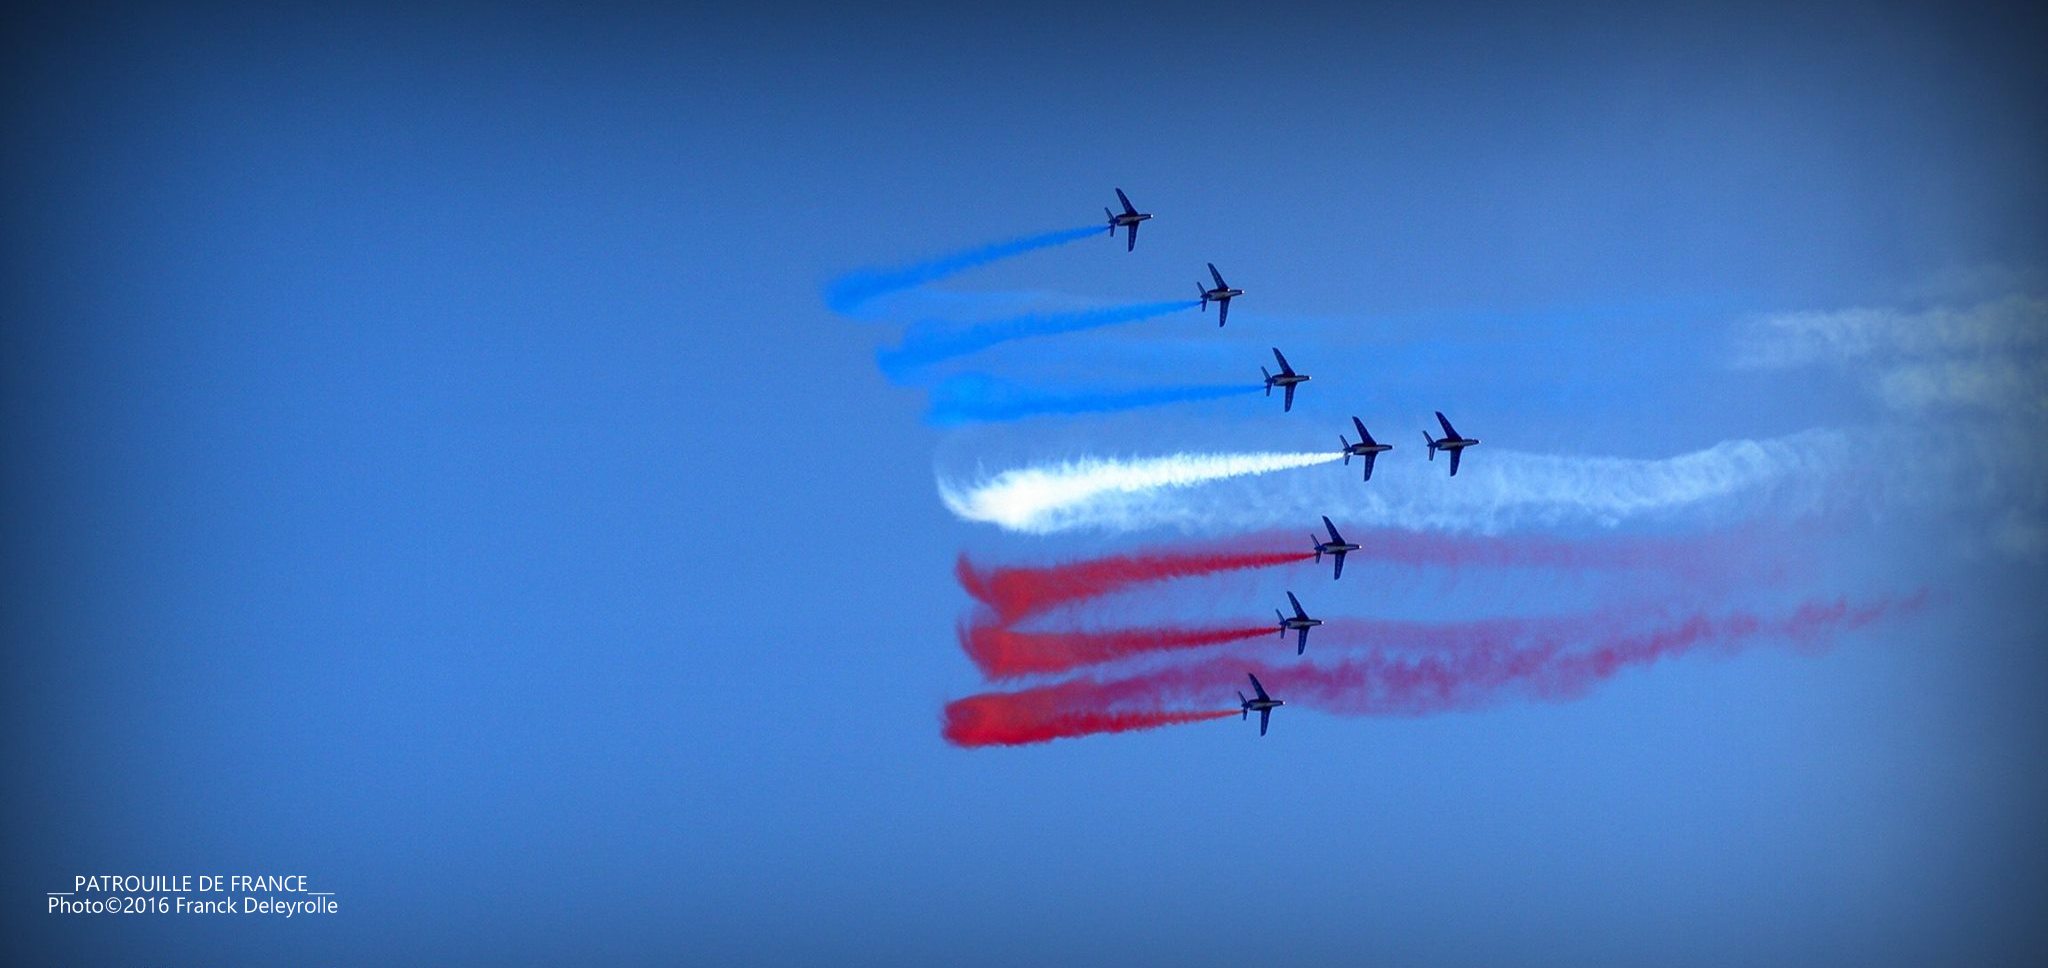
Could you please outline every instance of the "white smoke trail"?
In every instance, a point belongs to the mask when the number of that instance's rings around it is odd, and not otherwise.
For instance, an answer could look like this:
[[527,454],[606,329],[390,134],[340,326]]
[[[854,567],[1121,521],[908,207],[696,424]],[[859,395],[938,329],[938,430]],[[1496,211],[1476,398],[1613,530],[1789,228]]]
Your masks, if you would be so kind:
[[1341,459],[1342,453],[1315,453],[1180,454],[1132,460],[1090,458],[1051,466],[1011,469],[974,485],[959,485],[940,478],[940,495],[949,509],[965,520],[993,523],[1008,530],[1039,533],[1091,526],[1096,509],[1133,496],[1167,494],[1206,483],[1333,462]]
[[1329,514],[1343,526],[1494,532],[1520,527],[1582,524],[1615,525],[1623,519],[1680,512],[1765,506],[1793,514],[1813,509],[1835,482],[1852,448],[1842,432],[1816,430],[1774,439],[1726,441],[1696,452],[1660,459],[1564,456],[1478,448],[1467,452],[1458,478],[1450,479],[1443,459],[1431,463],[1399,451],[1381,456],[1371,482],[1360,481],[1358,466],[1271,479],[1230,480],[1275,470],[1337,461],[1342,454],[1183,455],[1136,461],[1098,459],[1007,471],[979,484],[965,485],[941,478],[938,490],[956,516],[1028,534],[1083,530],[1115,533],[1163,527],[1205,532],[1316,524],[1319,515]]

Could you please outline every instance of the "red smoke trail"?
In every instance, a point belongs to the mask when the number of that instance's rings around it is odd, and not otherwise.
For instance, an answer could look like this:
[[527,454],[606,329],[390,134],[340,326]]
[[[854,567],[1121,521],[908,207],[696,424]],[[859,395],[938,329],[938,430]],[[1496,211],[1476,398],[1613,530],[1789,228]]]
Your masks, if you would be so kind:
[[[1449,568],[1486,567],[1639,570],[1660,571],[1692,576],[1753,568],[1763,562],[1782,562],[1786,552],[1772,534],[1755,529],[1679,538],[1631,537],[1568,539],[1534,535],[1480,536],[1377,529],[1345,536],[1362,547],[1352,558],[1416,566],[1433,566]],[[1759,554],[1759,545],[1771,543],[1769,553]]]
[[[1571,649],[1563,641],[1540,641],[1524,646],[1482,644],[1470,651],[1402,657],[1380,650],[1329,664],[1253,666],[1278,698],[1281,682],[1303,703],[1334,712],[1361,715],[1421,715],[1480,707],[1522,692],[1539,699],[1576,698],[1625,668],[1650,664],[1707,646],[1733,652],[1764,638],[1784,638],[1805,646],[1819,645],[1827,634],[1860,628],[1890,613],[1918,608],[1922,596],[1853,607],[1844,601],[1804,603],[1787,616],[1770,619],[1747,611],[1714,616],[1701,613],[1648,630],[1607,629]],[[1176,697],[1209,699],[1246,671],[1239,664],[1218,660],[1198,666],[1171,669],[1127,681],[1134,696],[1147,696],[1154,704]]]
[[[1415,566],[1654,570],[1690,575],[1755,567],[1758,562],[1781,560],[1783,556],[1757,554],[1757,544],[1770,538],[1750,532],[1686,538],[1608,538],[1572,540],[1530,535],[1482,536],[1425,533],[1372,528],[1345,535],[1362,548],[1351,553],[1354,565],[1361,559]],[[1313,551],[1290,552],[1278,550],[1298,541],[1306,548],[1308,533],[1296,539],[1278,531],[1233,540],[1174,549],[1154,549],[1045,567],[979,567],[964,554],[956,562],[956,574],[963,589],[990,608],[999,624],[1009,624],[1056,607],[1098,597],[1141,584],[1286,564],[1314,558]]]
[[[1519,645],[1481,639],[1458,651],[1403,657],[1381,650],[1329,664],[1312,662],[1280,663],[1218,659],[1116,680],[1076,680],[1008,693],[984,693],[948,705],[947,737],[959,745],[1033,742],[1140,727],[1120,725],[1128,716],[1147,717],[1146,727],[1210,716],[1158,711],[1228,699],[1248,671],[1259,675],[1275,698],[1344,715],[1424,715],[1477,708],[1520,695],[1547,700],[1574,699],[1625,668],[1650,664],[1710,645],[1731,652],[1764,638],[1784,638],[1806,647],[1823,646],[1829,634],[1861,628],[1891,614],[1917,609],[1925,600],[1922,592],[1907,598],[1854,606],[1842,600],[1806,602],[1784,617],[1766,618],[1753,613],[1695,614],[1677,623],[1645,631],[1610,629],[1573,649],[1561,641],[1535,641]],[[956,721],[976,727],[956,731]],[[1011,738],[969,741],[998,735]]]
[[1432,622],[1409,620],[1345,618],[1331,619],[1311,633],[1311,646],[1352,649],[1360,647],[1400,651],[1493,651],[1546,644],[1557,645],[1590,640],[1637,623],[1655,619],[1662,613],[1645,606],[1610,606],[1586,613],[1552,616],[1506,616],[1455,622]]
[[1548,676],[1536,683],[1540,695],[1550,698],[1569,698],[1583,693],[1587,688],[1628,666],[1650,664],[1714,640],[1733,650],[1752,637],[1781,637],[1804,649],[1819,650],[1831,644],[1825,637],[1832,632],[1861,629],[1891,613],[1913,613],[1925,604],[1927,592],[1923,589],[1904,599],[1853,606],[1844,600],[1806,602],[1783,619],[1767,620],[1751,614],[1735,613],[1717,621],[1696,615],[1679,626],[1641,635],[1622,637],[1587,652],[1560,657]]
[[1139,654],[1214,645],[1274,634],[1276,629],[1269,626],[1202,628],[1175,627],[1063,632],[1018,632],[1005,625],[970,622],[958,628],[962,648],[988,677],[998,679],[1060,672],[1081,666],[1104,663]]
[[1133,585],[1290,563],[1312,558],[1314,553],[1275,551],[1271,542],[1241,541],[1180,551],[1148,551],[1037,568],[1022,567],[978,568],[963,554],[955,566],[962,588],[993,610],[998,622],[1005,625],[1064,604],[1105,595]]
[[962,747],[1030,744],[1065,737],[1139,730],[1227,717],[1238,710],[1178,711],[1158,709],[1119,710],[1104,708],[1112,703],[1094,682],[1076,681],[1009,693],[982,694],[955,701],[945,708],[943,734],[947,741]]
[[[1009,626],[977,620],[962,624],[958,630],[961,646],[987,677],[994,679],[1057,673],[1149,654],[1177,651],[1276,635],[1275,626],[1138,628],[1087,632],[1018,632]],[[1615,608],[1574,616],[1494,618],[1451,623],[1366,619],[1333,619],[1310,633],[1312,649],[1351,649],[1361,646],[1402,650],[1496,650],[1547,642],[1554,644],[1583,640],[1652,614],[1644,608]],[[1292,635],[1280,637],[1284,652],[1294,649]]]

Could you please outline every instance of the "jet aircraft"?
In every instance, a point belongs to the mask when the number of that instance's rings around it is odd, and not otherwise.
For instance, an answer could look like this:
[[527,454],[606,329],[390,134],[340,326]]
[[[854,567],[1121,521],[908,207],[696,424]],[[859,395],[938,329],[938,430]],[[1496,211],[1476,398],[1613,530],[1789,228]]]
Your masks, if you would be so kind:
[[1241,721],[1245,720],[1250,712],[1255,710],[1261,713],[1260,736],[1266,735],[1271,710],[1286,703],[1271,698],[1254,675],[1247,673],[1257,698],[1247,699],[1240,689],[1238,693],[1241,703]]
[[1216,284],[1213,289],[1205,288],[1197,281],[1204,312],[1208,303],[1213,302],[1219,304],[1219,328],[1225,324],[1230,300],[1244,294],[1243,290],[1228,287],[1213,263],[1208,263],[1208,269]]
[[1119,187],[1116,192],[1123,209],[1123,213],[1116,213],[1105,207],[1105,213],[1108,217],[1108,232],[1113,237],[1117,227],[1128,227],[1127,251],[1133,251],[1139,223],[1154,217],[1151,213],[1139,213]]
[[1265,380],[1265,393],[1269,398],[1273,388],[1277,386],[1284,388],[1283,412],[1291,411],[1291,407],[1297,385],[1310,380],[1310,376],[1296,373],[1276,347],[1272,351],[1280,368],[1280,373],[1274,374],[1261,367]]
[[1479,439],[1461,437],[1441,411],[1436,411],[1435,415],[1443,430],[1445,437],[1438,439],[1432,439],[1425,429],[1424,433],[1429,452],[1429,458],[1432,462],[1435,454],[1439,449],[1450,453],[1450,476],[1456,476],[1459,466],[1462,449],[1481,443]]
[[1304,611],[1296,596],[1291,591],[1287,592],[1294,614],[1291,618],[1277,610],[1279,633],[1283,640],[1288,630],[1295,630],[1298,634],[1297,656],[1305,653],[1306,640],[1309,629],[1323,624],[1321,620],[1309,617]]
[[1331,541],[1323,542],[1311,535],[1317,563],[1321,562],[1323,554],[1330,554],[1335,558],[1333,580],[1340,579],[1345,556],[1348,552],[1359,550],[1359,545],[1345,542],[1328,517],[1323,515],[1322,520],[1330,536]]
[[1344,448],[1344,461],[1347,466],[1352,456],[1363,457],[1363,479],[1369,481],[1373,472],[1376,456],[1380,453],[1393,449],[1392,445],[1379,443],[1375,441],[1358,418],[1354,416],[1352,420],[1361,440],[1355,444],[1350,442],[1340,433],[1340,441]]

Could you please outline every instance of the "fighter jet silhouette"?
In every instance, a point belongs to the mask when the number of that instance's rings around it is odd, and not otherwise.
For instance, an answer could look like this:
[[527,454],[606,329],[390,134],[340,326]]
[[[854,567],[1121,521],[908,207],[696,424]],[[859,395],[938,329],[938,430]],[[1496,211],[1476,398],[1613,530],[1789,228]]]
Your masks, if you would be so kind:
[[1331,538],[1330,542],[1323,542],[1311,535],[1318,564],[1324,554],[1330,554],[1335,558],[1333,580],[1340,579],[1344,563],[1344,557],[1348,552],[1358,550],[1360,545],[1345,542],[1328,517],[1323,515],[1322,520]]
[[1363,457],[1363,480],[1370,481],[1376,457],[1380,453],[1393,449],[1392,445],[1379,443],[1375,441],[1358,418],[1354,416],[1352,420],[1361,440],[1355,444],[1350,442],[1340,433],[1340,441],[1343,445],[1346,466],[1352,456]]
[[1208,263],[1208,269],[1215,282],[1215,288],[1204,288],[1198,280],[1198,288],[1204,312],[1208,303],[1215,302],[1219,305],[1219,328],[1225,324],[1230,300],[1244,294],[1243,290],[1228,287],[1213,263]]
[[1297,656],[1305,652],[1307,634],[1310,628],[1323,624],[1321,620],[1309,617],[1304,611],[1296,596],[1290,591],[1286,593],[1295,614],[1291,617],[1277,611],[1279,634],[1284,639],[1287,630],[1295,630],[1298,634]]
[[1296,373],[1276,347],[1272,351],[1280,368],[1280,374],[1274,374],[1261,367],[1265,380],[1265,393],[1269,398],[1273,388],[1277,386],[1284,388],[1283,412],[1291,411],[1296,386],[1311,379],[1308,375]]
[[1108,232],[1113,237],[1117,227],[1128,227],[1127,251],[1133,251],[1139,223],[1154,217],[1151,213],[1139,213],[1119,187],[1116,192],[1123,209],[1123,213],[1116,213],[1105,207],[1105,213],[1108,218]]
[[1424,434],[1429,451],[1429,459],[1433,462],[1434,455],[1439,449],[1450,453],[1450,467],[1449,476],[1455,476],[1458,471],[1462,449],[1481,443],[1479,439],[1461,437],[1441,411],[1436,411],[1435,415],[1443,430],[1445,436],[1439,439],[1431,438],[1425,429]]
[[1285,704],[1284,701],[1271,699],[1255,676],[1247,673],[1257,698],[1247,699],[1240,689],[1238,693],[1241,703],[1241,721],[1247,718],[1250,711],[1258,710],[1261,714],[1260,736],[1266,735],[1270,714],[1273,709]]

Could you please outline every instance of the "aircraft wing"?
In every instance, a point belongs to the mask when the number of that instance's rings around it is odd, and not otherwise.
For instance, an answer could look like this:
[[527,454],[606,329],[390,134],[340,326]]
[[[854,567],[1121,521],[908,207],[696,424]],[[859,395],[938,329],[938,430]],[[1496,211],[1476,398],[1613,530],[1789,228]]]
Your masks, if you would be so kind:
[[1456,476],[1458,469],[1462,452],[1462,448],[1459,448],[1450,450],[1450,476]]
[[1133,222],[1128,225],[1127,248],[1127,252],[1134,251],[1135,245],[1135,240],[1140,223]]
[[1298,641],[1297,654],[1301,655],[1305,653],[1306,640],[1308,632],[1307,627],[1298,629]]
[[1376,443],[1358,417],[1354,416],[1351,418],[1357,432],[1361,438],[1361,442],[1368,445]]
[[1227,290],[1229,288],[1212,262],[1208,263],[1208,268],[1215,282],[1218,289],[1223,289]]
[[1277,348],[1273,348],[1272,351],[1279,366],[1281,375],[1295,375],[1295,372]]
[[1230,301],[1226,299],[1218,301],[1219,309],[1219,328],[1222,327],[1227,319],[1228,308]]
[[1346,543],[1338,532],[1329,518],[1325,515],[1322,519],[1331,538],[1331,543],[1336,544],[1342,544]]
[[1367,453],[1364,458],[1364,465],[1363,480],[1367,481],[1371,478],[1377,453]]
[[1270,698],[1259,681],[1254,674],[1248,673],[1248,677],[1254,689],[1256,697],[1260,700],[1269,700]]
[[1341,574],[1343,569],[1346,553],[1344,552],[1337,552],[1332,554],[1335,560],[1333,576],[1333,580],[1341,579]]
[[1117,188],[1115,191],[1126,214],[1138,214],[1136,210],[1121,189]]
[[1287,594],[1296,617],[1301,618],[1306,618],[1305,612],[1297,599],[1290,590]]
[[1296,384],[1289,383],[1285,388],[1283,408],[1283,412],[1291,412],[1291,407],[1294,397],[1296,388]]
[[1269,723],[1271,708],[1264,708],[1259,711],[1261,711],[1261,722],[1260,735],[1265,737]]
[[1463,439],[1455,430],[1451,424],[1441,411],[1436,411],[1435,415],[1441,426],[1446,437],[1452,439]]

